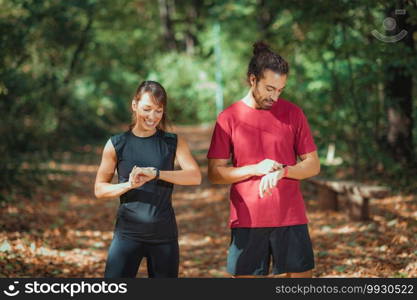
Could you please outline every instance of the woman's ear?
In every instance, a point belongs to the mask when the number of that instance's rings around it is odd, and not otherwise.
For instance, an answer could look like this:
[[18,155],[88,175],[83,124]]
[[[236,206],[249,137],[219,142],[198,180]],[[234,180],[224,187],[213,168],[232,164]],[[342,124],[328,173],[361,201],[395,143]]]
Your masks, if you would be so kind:
[[132,106],[132,110],[136,112],[137,108],[137,100],[136,102],[134,98],[132,101],[131,108]]

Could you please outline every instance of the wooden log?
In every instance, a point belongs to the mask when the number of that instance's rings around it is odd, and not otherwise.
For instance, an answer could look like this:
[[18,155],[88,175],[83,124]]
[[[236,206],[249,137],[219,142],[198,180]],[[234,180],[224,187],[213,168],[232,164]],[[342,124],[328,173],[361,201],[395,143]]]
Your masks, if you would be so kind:
[[387,187],[362,184],[354,181],[328,180],[319,178],[311,178],[307,180],[318,187],[319,199],[319,207],[325,210],[337,210],[339,205],[338,200],[338,195],[346,195],[349,215],[352,220],[359,221],[370,220],[369,211],[369,202],[372,198],[376,199],[385,197],[389,195],[390,189]]
[[325,186],[321,185],[319,186],[318,187],[318,191],[319,207],[324,210],[334,210],[334,211],[338,210],[337,193],[331,189]]
[[362,197],[360,194],[351,193],[347,193],[348,202],[348,206],[349,216],[351,220],[358,221],[365,221],[370,219],[369,214],[369,198]]
[[338,193],[350,193],[354,190],[354,193],[366,198],[382,198],[388,196],[390,190],[388,187],[369,185],[363,184],[356,182],[352,181],[330,180],[318,178],[312,178],[307,180],[308,181],[319,186],[325,186],[329,188]]
[[354,185],[347,187],[346,188],[348,193],[352,193],[358,194],[363,197],[366,198],[383,198],[388,196],[390,191],[388,187],[378,186],[371,186],[367,185],[357,184],[358,185]]

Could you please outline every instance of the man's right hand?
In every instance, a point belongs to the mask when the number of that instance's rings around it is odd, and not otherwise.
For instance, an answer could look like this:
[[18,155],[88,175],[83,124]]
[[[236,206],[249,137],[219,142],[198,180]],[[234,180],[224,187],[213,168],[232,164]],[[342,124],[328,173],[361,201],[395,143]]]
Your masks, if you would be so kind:
[[254,176],[262,176],[278,170],[284,167],[283,166],[283,165],[273,160],[269,159],[265,159],[255,165],[254,166]]

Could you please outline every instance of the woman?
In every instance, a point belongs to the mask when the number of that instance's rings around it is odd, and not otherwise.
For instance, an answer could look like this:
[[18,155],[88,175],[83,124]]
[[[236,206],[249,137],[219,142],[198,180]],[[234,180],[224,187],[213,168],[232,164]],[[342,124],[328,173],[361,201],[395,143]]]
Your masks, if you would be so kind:
[[[176,220],[171,202],[173,184],[188,185],[197,185],[201,183],[201,173],[184,139],[175,134],[164,131],[166,123],[167,97],[165,90],[159,83],[152,81],[145,81],[140,84],[132,101],[131,105],[133,112],[133,122],[128,131],[111,137],[105,146],[95,185],[95,194],[97,198],[112,198],[120,196],[120,205],[118,209],[114,235],[109,251],[105,271],[105,278],[135,277],[143,257],[147,257],[148,277],[178,277],[179,257],[179,251]],[[115,184],[110,183],[117,168],[119,183]],[[176,158],[182,170],[174,170],[174,162]]]

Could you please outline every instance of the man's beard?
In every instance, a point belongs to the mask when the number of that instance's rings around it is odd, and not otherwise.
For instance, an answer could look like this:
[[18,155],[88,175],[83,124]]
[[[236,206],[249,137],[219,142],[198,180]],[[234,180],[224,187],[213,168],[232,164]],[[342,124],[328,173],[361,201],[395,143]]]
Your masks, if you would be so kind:
[[257,90],[257,88],[256,86],[252,93],[252,95],[255,101],[257,107],[256,108],[256,109],[267,110],[271,109],[271,107],[273,103],[273,101],[271,101],[265,98],[262,98],[259,94]]

